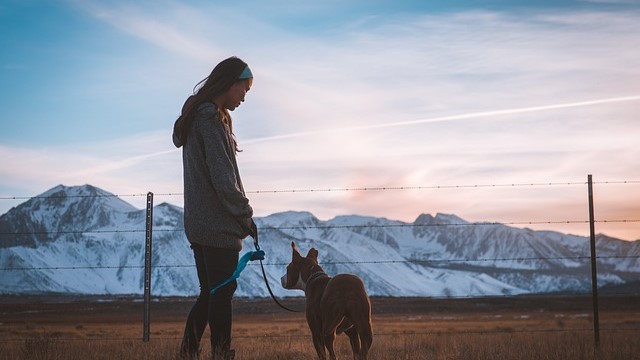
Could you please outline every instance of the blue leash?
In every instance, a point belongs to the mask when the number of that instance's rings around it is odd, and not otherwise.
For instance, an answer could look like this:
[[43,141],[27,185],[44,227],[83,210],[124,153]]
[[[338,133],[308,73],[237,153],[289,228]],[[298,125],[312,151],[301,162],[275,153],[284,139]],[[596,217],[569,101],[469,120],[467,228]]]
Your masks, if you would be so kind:
[[214,287],[210,291],[210,295],[214,295],[215,291],[232,281],[238,278],[243,270],[245,269],[249,261],[259,260],[264,281],[271,296],[275,303],[285,310],[292,312],[302,312],[299,310],[293,310],[281,304],[274,295],[267,278],[262,261],[265,257],[265,252],[260,247],[258,241],[258,232],[254,222],[253,228],[255,236],[254,239],[254,246],[257,251],[250,251],[246,253],[241,257],[235,270],[229,278],[220,284]]
[[241,273],[246,267],[249,261],[264,260],[265,256],[265,252],[259,249],[256,251],[250,251],[246,253],[240,258],[237,266],[235,270],[231,276],[220,284],[214,287],[210,291],[210,295],[214,295],[215,291],[231,282],[239,277]]

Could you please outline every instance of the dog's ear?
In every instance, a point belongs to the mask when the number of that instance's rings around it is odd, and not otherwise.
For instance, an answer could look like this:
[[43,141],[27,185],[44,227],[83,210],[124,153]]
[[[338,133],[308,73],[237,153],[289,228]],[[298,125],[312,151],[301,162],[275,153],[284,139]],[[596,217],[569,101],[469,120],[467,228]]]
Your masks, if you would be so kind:
[[317,263],[318,257],[318,252],[315,248],[311,248],[308,252],[306,257],[315,260]]
[[292,260],[294,260],[302,257],[297,248],[294,242],[292,240],[291,244],[292,250]]

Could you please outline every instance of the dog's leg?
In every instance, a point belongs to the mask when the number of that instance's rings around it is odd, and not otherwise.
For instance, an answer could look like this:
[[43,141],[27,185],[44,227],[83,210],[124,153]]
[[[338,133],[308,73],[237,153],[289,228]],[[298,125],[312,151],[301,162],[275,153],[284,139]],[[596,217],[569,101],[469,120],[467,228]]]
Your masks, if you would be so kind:
[[329,356],[331,360],[335,360],[336,358],[334,348],[334,343],[336,336],[336,331],[338,327],[342,322],[344,320],[344,316],[340,315],[344,312],[340,308],[334,306],[331,312],[327,311],[324,323],[323,321],[323,334],[325,346],[329,352]]
[[334,349],[334,342],[336,335],[335,331],[329,333],[325,333],[324,338],[325,346],[329,352],[329,356],[330,360],[336,360],[336,357]]
[[351,346],[352,348],[353,356],[354,360],[359,360],[359,357],[361,345],[360,339],[355,327],[352,327],[347,330],[345,330],[345,334],[349,337]]
[[324,343],[322,334],[318,332],[314,333],[312,329],[312,337],[313,343],[317,353],[319,359],[322,360],[326,360],[325,345]]
[[350,318],[360,340],[360,350],[358,360],[366,360],[368,353],[373,341],[373,333],[371,319],[371,304],[363,288],[361,301],[358,302],[359,306],[353,309],[352,310]]

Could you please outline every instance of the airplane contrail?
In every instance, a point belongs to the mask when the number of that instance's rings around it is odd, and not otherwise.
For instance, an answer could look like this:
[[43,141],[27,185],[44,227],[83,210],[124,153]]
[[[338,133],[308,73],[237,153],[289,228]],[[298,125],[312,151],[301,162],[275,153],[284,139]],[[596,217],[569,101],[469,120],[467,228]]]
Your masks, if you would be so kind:
[[620,97],[567,103],[508,109],[478,112],[438,117],[398,122],[368,125],[348,127],[342,128],[302,132],[250,139],[242,141],[243,144],[300,137],[328,133],[341,132],[353,130],[362,130],[393,127],[403,126],[427,123],[451,121],[486,117],[518,114],[552,110],[596,105],[619,102],[635,101],[640,100],[640,95],[632,95],[630,96]]
[[[568,108],[597,105],[609,103],[635,101],[640,100],[640,95],[632,95],[632,96],[609,98],[587,101],[528,107],[479,112],[422,119],[389,123],[377,124],[320,130],[294,133],[258,138],[243,140],[241,144],[254,143],[294,138],[322,134],[358,130],[364,130],[382,128],[405,126],[426,123],[440,122],[496,116],[517,114]],[[179,149],[172,149],[153,153],[135,156],[121,160],[108,163],[84,170],[79,173],[83,174],[104,172],[131,166],[153,157],[160,156],[179,151]]]

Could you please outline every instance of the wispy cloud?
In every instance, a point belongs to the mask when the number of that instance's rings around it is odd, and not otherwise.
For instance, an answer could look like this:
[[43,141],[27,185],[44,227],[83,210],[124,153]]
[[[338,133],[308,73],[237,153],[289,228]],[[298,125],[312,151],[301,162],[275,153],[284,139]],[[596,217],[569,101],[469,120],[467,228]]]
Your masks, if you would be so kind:
[[[162,132],[155,132],[142,136],[136,135],[110,141],[43,148],[24,148],[0,146],[0,157],[7,166],[0,167],[0,177],[5,185],[10,184],[12,189],[23,189],[20,193],[2,194],[6,196],[32,196],[58,184],[73,185],[90,184],[101,187],[117,194],[143,193],[148,191],[167,192],[178,190],[181,179],[181,160],[180,151],[166,143],[166,134]],[[3,200],[0,206],[10,207],[15,205]],[[142,206],[144,201],[133,199],[135,205]]]
[[201,36],[193,24],[209,25],[209,31],[215,32],[221,30],[211,19],[195,9],[175,3],[167,3],[168,7],[163,11],[154,10],[147,6],[141,8],[129,3],[112,3],[108,6],[101,2],[88,1],[76,2],[79,7],[85,10],[94,17],[112,26],[116,29],[127,33],[141,40],[152,44],[171,52],[185,55],[195,60],[208,61],[221,52],[212,44],[204,40],[204,31]]
[[[81,5],[91,16],[140,41],[184,60],[185,71],[199,81],[216,61],[233,54],[247,58],[257,77],[246,102],[234,114],[236,134],[244,151],[238,156],[247,190],[290,189],[582,181],[588,172],[607,179],[640,179],[640,170],[633,166],[640,154],[637,144],[640,52],[631,51],[640,41],[639,11],[609,12],[559,10],[522,13],[475,11],[451,12],[436,15],[404,14],[372,19],[354,19],[326,32],[295,33],[257,13],[236,11],[217,5],[192,7],[171,2],[151,9],[131,5],[95,3]],[[324,218],[350,212],[410,220],[422,212],[451,212],[473,220],[565,220],[583,215],[581,190],[548,188],[487,190],[310,194],[251,194],[251,201],[259,215],[291,209],[311,211]],[[5,183],[24,183],[37,190],[52,182],[75,183],[89,182],[115,192],[181,192],[181,151],[171,148],[168,119],[151,130],[147,142],[127,137],[113,143],[72,145],[82,151],[61,147],[53,150],[0,148],[0,156],[21,161],[0,171]],[[627,188],[608,195],[608,199],[627,204],[640,202]],[[187,93],[180,99],[157,96],[152,103],[160,107],[177,103],[175,112],[165,116],[172,121]],[[627,215],[640,214],[638,206],[630,206]],[[155,89],[144,89],[151,97]],[[166,81],[175,83],[175,74]]]

